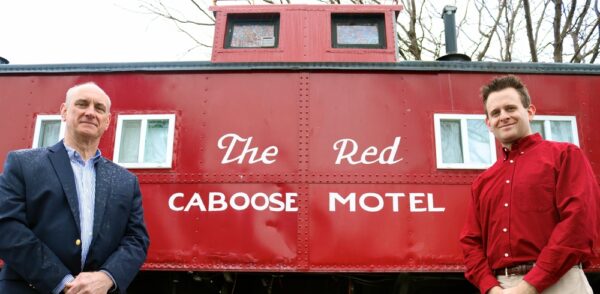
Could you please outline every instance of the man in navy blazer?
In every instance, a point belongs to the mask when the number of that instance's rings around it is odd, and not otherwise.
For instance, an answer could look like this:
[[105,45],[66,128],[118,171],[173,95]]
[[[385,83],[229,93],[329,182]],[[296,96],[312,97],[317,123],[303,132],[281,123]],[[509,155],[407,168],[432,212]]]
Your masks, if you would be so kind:
[[93,83],[84,83],[68,90],[65,102],[61,106],[61,115],[66,124],[64,140],[51,147],[13,151],[8,154],[0,180],[0,257],[5,263],[0,273],[0,293],[100,293],[115,292],[124,293],[145,260],[149,243],[149,239],[144,222],[141,194],[137,178],[132,173],[101,156],[98,147],[100,139],[110,122],[110,99],[102,89]]

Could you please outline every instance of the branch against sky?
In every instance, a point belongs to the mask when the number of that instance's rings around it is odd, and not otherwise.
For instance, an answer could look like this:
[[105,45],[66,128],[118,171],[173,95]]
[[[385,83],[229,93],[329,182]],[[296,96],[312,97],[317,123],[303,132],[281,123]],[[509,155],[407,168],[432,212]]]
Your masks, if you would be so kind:
[[[599,63],[600,31],[600,13],[597,0],[502,0],[496,1],[474,0],[460,1],[454,0],[447,4],[457,6],[457,32],[459,52],[467,54],[477,61],[563,62],[582,63]],[[443,7],[437,0],[398,0],[404,7],[397,20],[398,45],[400,58],[404,60],[434,60],[442,55],[444,29],[441,13]],[[214,25],[215,20],[208,8],[212,4],[210,0],[187,0],[188,7],[183,12],[168,6],[166,0],[140,0],[141,9],[158,17],[170,20],[179,31],[185,34],[197,44],[196,48],[210,48],[213,35],[206,33],[207,29]],[[361,5],[394,4],[395,0],[312,0],[321,4],[348,4]],[[307,4],[307,0],[246,0],[248,4]]]

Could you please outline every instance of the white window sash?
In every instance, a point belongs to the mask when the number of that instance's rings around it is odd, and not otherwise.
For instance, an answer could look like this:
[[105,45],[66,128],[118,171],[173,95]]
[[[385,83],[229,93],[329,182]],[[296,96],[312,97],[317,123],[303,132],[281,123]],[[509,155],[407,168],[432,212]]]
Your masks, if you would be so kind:
[[[497,160],[494,135],[490,132],[488,137],[490,152],[490,164],[476,163],[471,162],[470,153],[470,149],[468,137],[468,127],[467,120],[471,119],[478,120],[485,120],[485,115],[471,114],[446,114],[436,113],[434,116],[434,125],[436,157],[436,164],[438,169],[487,169]],[[441,136],[441,120],[460,120],[461,132],[460,130],[463,158],[463,163],[443,163]]]
[[[118,115],[117,124],[117,128],[115,138],[115,146],[113,158],[114,162],[126,168],[148,169],[163,168],[172,168],[173,148],[175,124],[175,114],[149,114],[147,115]],[[165,161],[161,163],[144,163],[145,145],[148,122],[150,120],[168,120],[167,139],[167,146],[165,158]],[[141,121],[140,128],[140,141],[138,147],[138,159],[136,163],[123,163],[119,162],[119,158],[121,150],[121,137],[123,122],[127,120],[137,120]]]
[[50,121],[60,121],[60,128],[58,140],[60,141],[64,136],[66,126],[64,121],[62,121],[62,117],[61,116],[57,114],[58,115],[37,115],[36,120],[34,131],[32,146],[32,148],[38,148],[40,143],[39,141],[42,130],[42,126],[43,122]]
[[551,129],[551,121],[569,121],[571,124],[571,132],[573,140],[572,144],[579,146],[578,132],[576,120],[576,116],[569,116],[547,115],[535,115],[532,121],[542,121],[543,123],[546,140],[553,140],[553,135]]

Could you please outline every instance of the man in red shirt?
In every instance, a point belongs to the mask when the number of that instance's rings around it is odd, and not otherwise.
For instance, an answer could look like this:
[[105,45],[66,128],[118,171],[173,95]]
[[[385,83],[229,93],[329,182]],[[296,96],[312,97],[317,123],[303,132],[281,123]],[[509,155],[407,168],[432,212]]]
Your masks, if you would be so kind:
[[471,187],[471,199],[466,223],[460,237],[466,264],[465,277],[480,289],[481,293],[593,293],[581,268],[594,253],[598,232],[600,209],[600,190],[590,163],[579,148],[572,144],[546,141],[538,134],[532,134],[530,124],[536,110],[523,83],[516,76],[503,76],[495,79],[481,89],[488,127],[503,147],[503,151],[496,163],[476,178]]

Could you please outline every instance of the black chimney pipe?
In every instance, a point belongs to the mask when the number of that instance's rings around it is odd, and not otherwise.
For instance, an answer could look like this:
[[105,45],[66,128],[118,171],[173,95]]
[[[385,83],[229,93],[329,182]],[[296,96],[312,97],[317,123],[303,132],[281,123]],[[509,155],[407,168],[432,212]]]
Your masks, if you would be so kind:
[[440,57],[436,60],[447,61],[470,61],[471,59],[466,54],[457,53],[456,26],[455,15],[457,8],[456,6],[447,5],[443,8],[442,17],[444,21],[446,55]]
[[442,17],[444,21],[446,48],[446,54],[450,54],[457,53],[456,34],[456,30],[455,15],[457,8],[456,6],[447,5],[443,8]]

